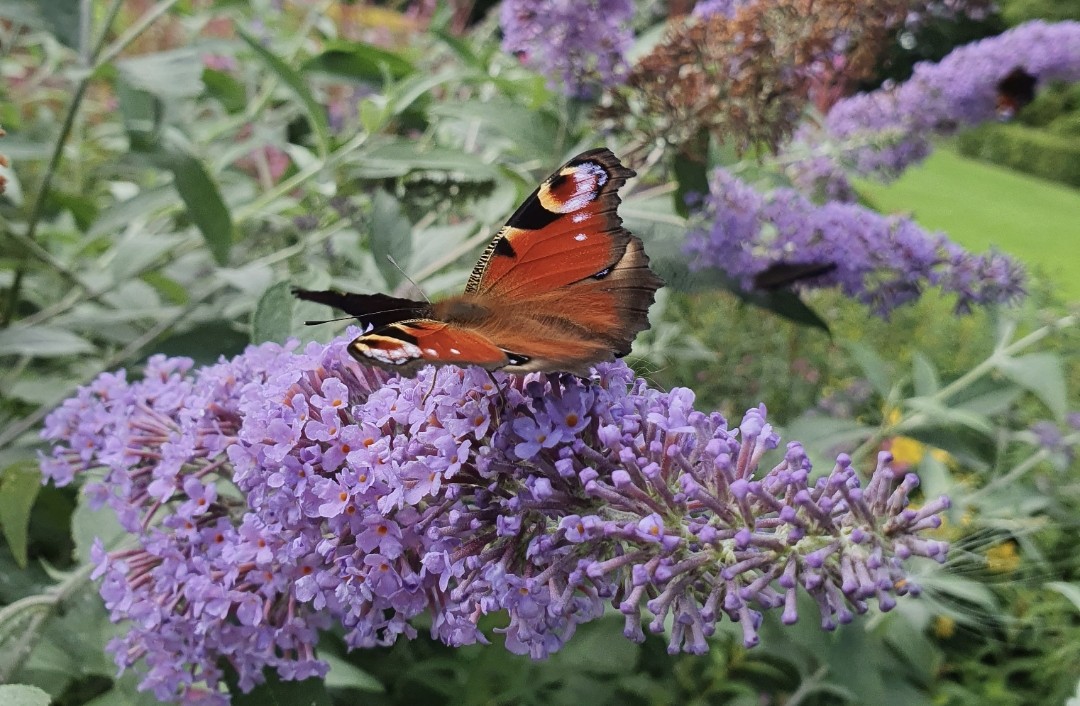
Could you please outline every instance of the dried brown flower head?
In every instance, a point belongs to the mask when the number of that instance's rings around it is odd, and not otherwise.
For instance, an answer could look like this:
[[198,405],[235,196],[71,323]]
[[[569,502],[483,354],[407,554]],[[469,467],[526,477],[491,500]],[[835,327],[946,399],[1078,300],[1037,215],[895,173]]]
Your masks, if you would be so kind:
[[752,147],[774,148],[793,131],[802,115],[815,79],[841,71],[848,81],[866,76],[891,33],[911,12],[926,6],[926,0],[773,0],[745,4],[731,17],[718,13],[706,18],[676,20],[665,38],[631,69],[625,85],[611,92],[597,113],[610,127],[630,132],[646,143],[658,142],[681,147],[684,151],[696,149],[707,134],[742,151]]

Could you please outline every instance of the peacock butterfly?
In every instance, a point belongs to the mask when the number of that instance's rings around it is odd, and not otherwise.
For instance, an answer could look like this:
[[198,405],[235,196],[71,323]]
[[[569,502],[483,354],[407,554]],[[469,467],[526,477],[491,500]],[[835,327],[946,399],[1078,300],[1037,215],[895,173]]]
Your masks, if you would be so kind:
[[635,172],[623,166],[608,149],[594,149],[576,156],[550,176],[523,203],[483,251],[462,294],[431,303],[385,295],[292,289],[297,298],[329,305],[357,318],[362,326],[374,328],[349,343],[348,350],[359,361],[410,375],[425,364],[473,365],[514,373],[565,371],[587,377],[591,365],[626,355],[637,333],[649,327],[648,310],[662,281],[652,270],[640,239],[621,226],[618,190]]
[[1033,101],[1035,97],[1038,79],[1035,75],[1028,73],[1022,66],[1017,66],[997,83],[996,108],[999,118],[1004,119],[1012,118],[1018,111]]

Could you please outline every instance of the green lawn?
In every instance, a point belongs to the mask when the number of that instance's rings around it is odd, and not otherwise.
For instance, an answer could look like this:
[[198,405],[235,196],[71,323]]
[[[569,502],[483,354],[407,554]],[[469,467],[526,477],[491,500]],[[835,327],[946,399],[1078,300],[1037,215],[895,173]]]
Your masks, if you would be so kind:
[[963,157],[946,148],[938,148],[926,162],[905,172],[902,178],[889,185],[859,182],[860,193],[883,212],[912,214],[922,226],[947,233],[950,238],[972,250],[981,251],[992,245],[1017,257],[1023,262],[1039,269],[1054,279],[1068,301],[1080,301],[1080,191],[1062,185]]

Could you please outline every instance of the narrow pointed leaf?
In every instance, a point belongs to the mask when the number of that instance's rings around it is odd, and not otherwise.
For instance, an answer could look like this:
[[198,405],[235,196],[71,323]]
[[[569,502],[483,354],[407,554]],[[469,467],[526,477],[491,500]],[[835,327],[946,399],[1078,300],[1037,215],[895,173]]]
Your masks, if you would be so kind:
[[321,156],[328,154],[330,147],[330,133],[325,109],[314,98],[308,86],[307,81],[300,73],[290,67],[281,59],[266,48],[255,38],[241,29],[237,29],[238,34],[264,63],[292,90],[304,107],[316,140],[318,151]]
[[26,568],[28,560],[27,546],[28,530],[31,511],[41,485],[40,472],[30,461],[9,465],[0,472],[0,526],[8,546],[19,568]]
[[176,147],[158,157],[159,161],[173,173],[174,185],[184,204],[189,217],[200,231],[216,262],[220,265],[227,264],[233,240],[234,229],[230,212],[221,195],[217,185],[199,160]]
[[997,367],[1004,375],[1017,384],[1031,392],[1048,407],[1056,420],[1063,420],[1066,414],[1068,405],[1066,395],[1067,386],[1061,360],[1058,356],[1052,353],[1034,353],[1014,358],[1004,358],[998,361]]

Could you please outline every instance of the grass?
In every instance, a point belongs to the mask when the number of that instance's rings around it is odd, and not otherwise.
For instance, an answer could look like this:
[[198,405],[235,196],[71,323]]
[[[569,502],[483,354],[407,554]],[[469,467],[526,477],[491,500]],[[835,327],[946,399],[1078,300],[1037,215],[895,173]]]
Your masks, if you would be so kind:
[[945,232],[953,240],[974,251],[981,251],[992,245],[1015,256],[1027,265],[1045,274],[1056,284],[1066,301],[1080,301],[1080,190],[963,157],[946,148],[938,148],[926,162],[905,172],[901,179],[888,185],[862,181],[858,188],[870,203],[883,212],[911,214],[924,227]]

